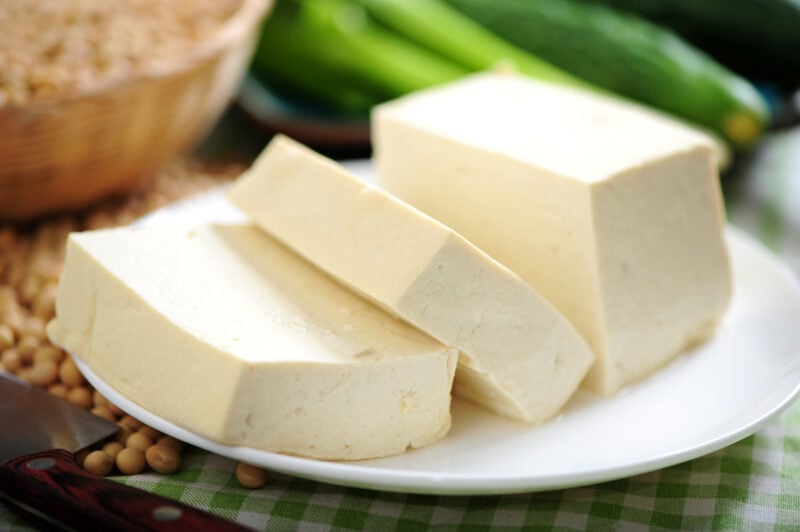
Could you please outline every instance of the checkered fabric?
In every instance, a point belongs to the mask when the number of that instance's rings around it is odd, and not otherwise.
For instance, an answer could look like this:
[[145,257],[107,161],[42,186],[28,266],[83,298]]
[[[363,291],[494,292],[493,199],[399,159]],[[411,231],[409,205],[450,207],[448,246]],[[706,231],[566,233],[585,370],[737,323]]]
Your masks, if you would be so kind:
[[[800,530],[800,401],[761,431],[722,450],[688,462],[642,475],[593,486],[541,493],[494,496],[435,496],[386,493],[335,486],[272,473],[265,487],[255,490],[242,489],[234,477],[234,461],[196,449],[187,451],[181,472],[168,476],[147,474],[117,479],[122,482],[170,497],[257,529],[314,531],[341,530],[537,530],[608,530]],[[800,128],[773,135],[757,154],[744,162],[736,175],[726,178],[725,189],[730,220],[763,241],[800,272]],[[0,504],[0,530],[30,530],[24,522]]]
[[[439,496],[386,493],[330,485],[272,473],[265,487],[255,490],[242,489],[234,476],[235,462],[197,449],[187,452],[181,472],[170,476],[138,475],[117,480],[206,510],[259,530],[327,531],[332,530],[515,530],[524,529],[597,530],[612,529],[635,530],[670,529],[693,530],[774,530],[797,531],[800,527],[800,401],[765,429],[731,446],[695,460],[646,474],[593,486],[539,493],[496,496]],[[31,530],[24,522],[0,506],[0,529]]]

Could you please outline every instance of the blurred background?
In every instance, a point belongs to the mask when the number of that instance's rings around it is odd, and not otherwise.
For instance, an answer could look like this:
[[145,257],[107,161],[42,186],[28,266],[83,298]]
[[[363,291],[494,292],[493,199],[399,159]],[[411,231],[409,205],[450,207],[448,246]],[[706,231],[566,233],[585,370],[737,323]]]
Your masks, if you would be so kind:
[[248,147],[241,156],[247,162],[263,147],[264,136],[280,130],[336,158],[369,157],[368,110],[377,103],[486,68],[512,68],[533,77],[626,99],[692,124],[715,137],[727,156],[720,169],[729,220],[762,241],[800,271],[800,0],[541,0],[278,0],[265,24],[252,63],[232,110],[204,147],[213,151],[228,146]]
[[[375,104],[486,69],[511,69],[532,77],[628,100],[692,125],[715,137],[725,158],[720,167],[730,218],[797,263],[800,189],[798,122],[800,75],[800,0],[408,0],[62,0],[0,0],[0,74],[0,219],[10,227],[23,227],[70,213],[83,218],[105,201],[124,201],[164,180],[165,172],[191,176],[181,164],[225,181],[250,162],[276,131],[285,133],[339,159],[369,157],[369,111]],[[191,185],[153,201],[136,200],[154,209],[195,189]]]

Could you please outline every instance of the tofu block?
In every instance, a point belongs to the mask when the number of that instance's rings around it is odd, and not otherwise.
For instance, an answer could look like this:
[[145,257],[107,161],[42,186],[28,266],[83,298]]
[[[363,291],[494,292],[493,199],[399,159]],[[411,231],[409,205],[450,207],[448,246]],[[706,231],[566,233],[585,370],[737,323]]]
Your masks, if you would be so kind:
[[147,410],[175,424],[216,442],[323,459],[351,460],[391,455],[438,441],[450,428],[450,398],[457,353],[391,316],[347,290],[253,225],[211,225],[188,230],[176,228],[116,229],[74,234],[69,237],[66,262],[56,301],[57,318],[47,326],[51,340],[83,361],[106,383]]
[[688,347],[711,335],[728,305],[732,290],[730,265],[723,236],[724,214],[713,152],[708,138],[668,119],[606,97],[510,75],[478,74],[448,85],[405,97],[379,106],[373,113],[373,149],[381,186],[450,227],[521,276],[566,315],[589,342],[597,358],[585,381],[588,388],[607,395],[654,372]]
[[346,285],[445,344],[461,351],[454,387],[455,393],[503,416],[535,424],[554,416],[577,389],[594,357],[582,337],[557,310],[517,276],[449,228],[376,187],[353,176],[336,163],[287,138],[278,136],[228,193],[231,200],[264,229]]

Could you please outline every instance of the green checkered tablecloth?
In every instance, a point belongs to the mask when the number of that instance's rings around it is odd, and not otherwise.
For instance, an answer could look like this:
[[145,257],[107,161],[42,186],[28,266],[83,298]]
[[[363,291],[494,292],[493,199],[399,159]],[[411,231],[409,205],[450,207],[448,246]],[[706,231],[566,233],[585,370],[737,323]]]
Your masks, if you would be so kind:
[[[170,476],[143,474],[118,480],[199,507],[257,529],[276,530],[446,530],[591,529],[800,530],[800,402],[796,403],[762,430],[727,448],[679,465],[630,478],[585,487],[539,493],[498,496],[438,496],[386,493],[335,486],[272,473],[265,487],[255,490],[242,489],[234,477],[235,461],[195,449],[187,451],[181,472]],[[725,180],[725,191],[730,221],[754,235],[800,272],[800,128],[771,134],[760,150],[743,162]],[[0,529],[27,530],[26,524],[0,504]]]
[[624,528],[717,529],[763,529],[769,527],[796,531],[800,525],[800,402],[762,431],[734,445],[696,460],[643,475],[594,486],[533,494],[480,497],[453,497],[383,493],[334,486],[273,473],[266,487],[253,491],[240,488],[233,474],[234,461],[199,451],[191,451],[181,472],[170,477],[142,475],[126,479],[127,483],[201,507],[258,529],[277,530],[421,530],[432,528],[468,530],[491,529],[518,529],[523,526],[572,529]]

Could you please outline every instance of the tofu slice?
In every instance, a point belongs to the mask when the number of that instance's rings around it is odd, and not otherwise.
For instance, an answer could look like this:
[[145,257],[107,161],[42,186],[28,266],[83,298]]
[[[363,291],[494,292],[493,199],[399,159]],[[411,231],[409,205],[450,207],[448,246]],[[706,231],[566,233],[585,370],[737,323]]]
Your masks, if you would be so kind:
[[70,235],[66,263],[56,299],[57,318],[47,326],[51,340],[80,359],[112,387],[150,412],[213,441],[323,459],[352,460],[389,455],[436,442],[449,431],[451,388],[457,354],[342,287],[277,241],[251,225],[214,225],[189,230],[176,228],[116,229]]
[[265,230],[350,287],[445,344],[460,349],[454,392],[503,416],[530,423],[539,423],[555,415],[578,387],[594,357],[584,340],[558,311],[518,277],[449,228],[380,189],[353,176],[336,163],[287,138],[278,136],[228,193],[231,200]]
[[378,107],[373,114],[373,146],[380,183],[388,190],[456,230],[525,279],[565,314],[591,344],[597,359],[585,382],[590,389],[607,395],[646,376],[672,360],[679,352],[711,335],[729,303],[732,287],[729,261],[723,237],[724,215],[713,153],[707,138],[669,120],[616,100],[511,75],[479,74],[449,85],[405,97]]

